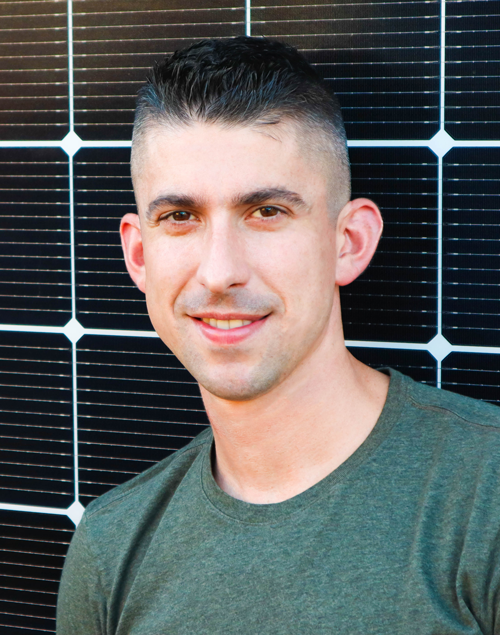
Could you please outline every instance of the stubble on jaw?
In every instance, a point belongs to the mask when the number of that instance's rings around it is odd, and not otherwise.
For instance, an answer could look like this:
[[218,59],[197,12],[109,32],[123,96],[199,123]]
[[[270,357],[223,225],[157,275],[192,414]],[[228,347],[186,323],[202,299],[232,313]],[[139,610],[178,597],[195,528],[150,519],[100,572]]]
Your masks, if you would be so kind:
[[[208,354],[211,359],[206,359],[201,350],[195,345],[187,328],[182,335],[178,334],[183,340],[182,345],[179,341],[173,346],[175,354],[203,388],[213,395],[222,399],[233,401],[248,401],[269,391],[280,379],[281,369],[287,355],[279,354],[280,347],[276,338],[270,350],[263,351],[256,364],[252,354],[253,342],[244,343],[233,349],[211,350],[208,344]],[[259,294],[252,292],[245,288],[235,288],[217,296],[205,290],[201,290],[189,296],[181,294],[175,303],[174,310],[178,323],[192,319],[187,316],[211,310],[229,313],[236,312],[271,318],[284,315],[285,307],[282,300],[273,293]]]

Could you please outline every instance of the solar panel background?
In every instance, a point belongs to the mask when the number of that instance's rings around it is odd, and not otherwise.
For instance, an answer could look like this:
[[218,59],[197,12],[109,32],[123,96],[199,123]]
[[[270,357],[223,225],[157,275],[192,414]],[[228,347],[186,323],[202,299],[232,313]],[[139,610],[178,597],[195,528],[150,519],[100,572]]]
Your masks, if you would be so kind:
[[0,255],[1,459],[2,569],[0,587],[0,630],[4,633],[53,633],[56,591],[62,559],[74,525],[87,502],[187,443],[207,422],[196,383],[153,333],[142,296],[128,279],[121,257],[117,231],[120,216],[134,207],[128,165],[134,95],[152,61],[201,37],[229,37],[249,32],[285,40],[299,47],[340,96],[350,140],[354,194],[372,197],[382,208],[386,227],[377,257],[359,280],[343,290],[343,310],[349,349],[362,360],[375,366],[390,365],[422,381],[496,403],[500,365],[498,334],[498,173],[500,155],[498,62],[499,11],[495,0],[439,1],[334,2],[214,0],[208,4],[201,0],[107,0],[0,1],[0,219],[4,230]]

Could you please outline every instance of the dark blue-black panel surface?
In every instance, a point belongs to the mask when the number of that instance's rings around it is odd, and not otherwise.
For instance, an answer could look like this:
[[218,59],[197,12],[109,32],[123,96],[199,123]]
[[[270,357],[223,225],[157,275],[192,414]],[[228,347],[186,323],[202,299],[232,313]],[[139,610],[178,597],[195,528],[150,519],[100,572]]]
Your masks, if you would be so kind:
[[423,1],[402,2],[398,1],[371,2],[366,0],[345,3],[320,1],[312,3],[295,0],[280,2],[273,0],[261,0],[252,10],[252,35],[281,39],[299,48],[314,65],[338,96],[343,110],[348,137],[352,139],[429,139],[439,130],[439,113],[440,3]]
[[0,510],[0,547],[2,563],[0,577],[0,632],[4,635],[39,635],[55,632],[56,605],[59,580],[66,552],[75,526],[68,517],[45,514],[31,514],[23,512]]
[[453,138],[469,140],[500,140],[500,13],[498,0],[469,0],[464,2],[456,0],[447,0],[446,5],[446,128]]
[[443,333],[452,344],[482,346],[500,346],[500,148],[455,148],[445,155],[443,162]]
[[54,326],[63,326],[71,317],[69,172],[67,155],[60,148],[0,148],[0,323]]
[[375,201],[381,210],[384,221],[383,235],[374,259],[368,268],[356,281],[341,289],[344,330],[347,339],[354,340],[397,341],[426,343],[437,333],[437,158],[428,148],[392,148],[351,148],[353,197],[367,197]]
[[208,3],[204,0],[191,0],[187,3],[182,0],[142,0],[132,3],[127,0],[74,0],[75,131],[84,139],[127,139],[131,137],[135,96],[154,61],[201,38],[220,38],[244,35],[244,0],[214,0]]
[[120,218],[127,213],[135,213],[136,209],[130,174],[130,150],[126,148],[91,148],[79,150],[74,159],[76,254],[76,306],[78,319],[83,326],[90,328],[104,328],[134,330],[153,330],[148,316],[144,296],[133,284],[125,267],[119,234]]
[[186,444],[203,429],[208,423],[197,383],[166,347],[159,338],[137,338],[109,336],[85,336],[78,342],[78,382],[80,491],[84,503],[101,494],[111,487],[124,482]]
[[61,140],[69,130],[67,12],[67,0],[33,1],[0,1],[0,140]]
[[73,458],[72,381],[71,344],[65,336],[56,334],[0,332],[0,502],[5,503],[67,508],[74,500]]

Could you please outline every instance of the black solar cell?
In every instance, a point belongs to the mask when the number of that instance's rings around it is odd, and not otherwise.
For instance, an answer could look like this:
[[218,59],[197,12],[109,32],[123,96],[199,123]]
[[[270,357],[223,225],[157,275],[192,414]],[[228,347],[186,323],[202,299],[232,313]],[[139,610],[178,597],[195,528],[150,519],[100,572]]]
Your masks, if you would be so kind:
[[0,502],[6,503],[66,508],[74,500],[71,346],[66,337],[57,334],[0,332]]
[[70,238],[68,156],[59,148],[0,148],[0,322],[9,324],[64,325],[71,317]]
[[82,501],[88,501],[111,487],[127,480],[186,444],[208,424],[197,384],[192,377],[158,338],[137,338],[110,336],[85,336],[78,342],[78,371],[80,486]]

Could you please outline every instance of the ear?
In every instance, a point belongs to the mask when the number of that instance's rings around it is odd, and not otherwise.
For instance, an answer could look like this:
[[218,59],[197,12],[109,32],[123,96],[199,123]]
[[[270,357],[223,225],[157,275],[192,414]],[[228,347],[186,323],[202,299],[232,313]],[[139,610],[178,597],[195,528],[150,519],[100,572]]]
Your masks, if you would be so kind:
[[336,283],[340,286],[344,286],[352,282],[366,269],[374,254],[383,229],[383,223],[380,211],[376,204],[368,199],[360,198],[349,202],[341,211],[337,223],[337,254]]
[[145,293],[146,281],[146,274],[144,260],[144,255],[139,216],[137,214],[129,213],[122,218],[120,226],[120,232],[123,251],[127,269],[133,281],[142,292]]

